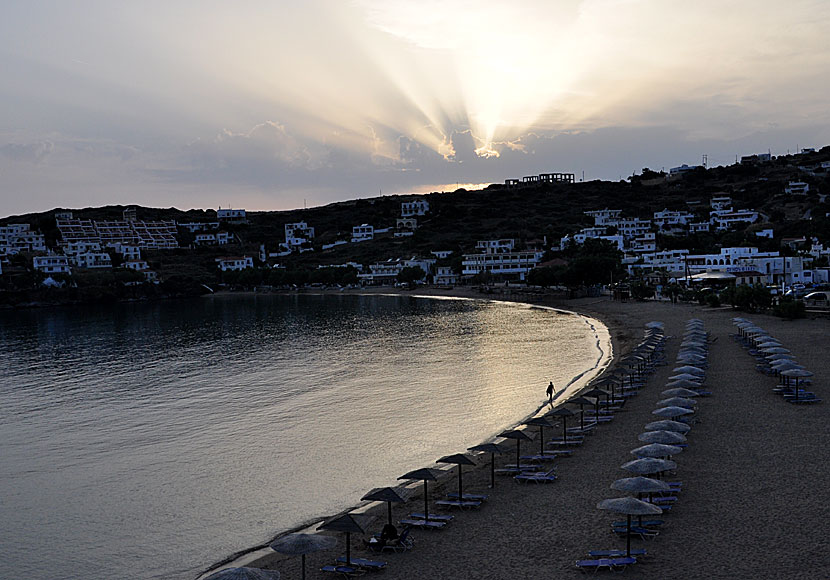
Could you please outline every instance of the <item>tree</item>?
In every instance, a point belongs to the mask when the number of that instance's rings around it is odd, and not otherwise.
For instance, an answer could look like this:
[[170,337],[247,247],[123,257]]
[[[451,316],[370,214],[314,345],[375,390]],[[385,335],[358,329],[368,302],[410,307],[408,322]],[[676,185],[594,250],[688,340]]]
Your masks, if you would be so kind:
[[405,284],[413,284],[424,278],[425,274],[423,269],[416,266],[403,268],[398,274],[397,277],[398,282]]

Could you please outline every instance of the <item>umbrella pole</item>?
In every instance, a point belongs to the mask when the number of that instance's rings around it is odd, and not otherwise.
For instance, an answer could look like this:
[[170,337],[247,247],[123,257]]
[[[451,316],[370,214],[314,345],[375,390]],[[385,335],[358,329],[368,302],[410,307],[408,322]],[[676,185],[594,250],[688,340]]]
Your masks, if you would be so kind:
[[516,438],[517,444],[517,453],[516,466],[517,472],[520,471],[520,439]]
[[631,516],[629,513],[627,516],[627,556],[630,557],[631,555]]
[[495,484],[495,453],[491,453],[491,485],[491,489],[493,489]]
[[425,478],[424,483],[424,500],[425,516],[425,520],[428,521],[429,520],[428,505],[428,482]]
[[584,433],[584,406],[580,404],[580,425]]
[[562,418],[563,426],[563,442],[567,442],[567,419],[564,415]]
[[463,501],[462,486],[462,467],[459,463],[458,468],[458,489],[459,501]]
[[392,522],[392,502],[390,501],[391,502],[387,502],[388,508],[388,522],[391,526]]
[[302,580],[306,580],[306,574],[305,567],[306,555],[302,553]]
[[346,564],[347,566],[351,566],[350,555],[350,532],[346,532]]
[[544,455],[544,427],[540,425],[540,455]]

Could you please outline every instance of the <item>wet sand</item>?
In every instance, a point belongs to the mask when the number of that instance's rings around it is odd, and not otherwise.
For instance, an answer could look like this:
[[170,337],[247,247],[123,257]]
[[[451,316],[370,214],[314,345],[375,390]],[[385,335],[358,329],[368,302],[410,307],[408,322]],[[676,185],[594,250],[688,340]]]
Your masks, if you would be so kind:
[[[387,580],[421,578],[468,578],[497,579],[579,575],[573,564],[591,549],[624,548],[626,544],[609,531],[614,515],[596,509],[597,501],[622,495],[608,489],[613,480],[629,475],[618,467],[633,457],[628,452],[641,444],[636,437],[654,417],[651,413],[671,372],[685,322],[700,317],[715,341],[710,350],[706,384],[715,395],[699,400],[699,423],[690,431],[688,448],[676,459],[683,490],[660,535],[652,540],[634,540],[633,547],[646,547],[650,556],[625,572],[627,576],[650,578],[825,578],[830,576],[830,542],[826,534],[828,518],[827,476],[830,471],[830,428],[827,402],[809,406],[789,405],[771,391],[776,381],[755,371],[755,360],[733,340],[732,316],[743,315],[770,331],[814,374],[812,390],[827,400],[829,319],[785,321],[769,316],[738,314],[729,309],[662,303],[613,302],[605,298],[558,302],[538,296],[528,300],[583,313],[601,319],[611,331],[615,355],[623,354],[642,339],[646,321],[657,320],[665,322],[667,366],[659,367],[637,397],[631,399],[613,421],[600,427],[572,456],[557,461],[557,482],[544,485],[519,485],[510,477],[497,477],[495,489],[489,489],[488,455],[480,457],[481,466],[464,470],[464,490],[491,494],[479,510],[454,512],[455,520],[441,532],[412,531],[417,543],[411,552],[377,554],[361,548],[362,538],[352,536],[353,556],[385,560],[389,566],[382,574]],[[269,553],[246,565],[279,570],[285,578],[299,578],[300,559]],[[336,550],[307,556],[308,578],[331,577],[318,569],[345,551],[342,533]],[[417,497],[392,509],[395,520],[423,507]],[[455,477],[429,489],[433,498],[455,489]],[[385,504],[371,529],[378,532],[385,520]],[[497,466],[515,459],[509,453],[496,457]],[[538,450],[538,440],[523,446],[523,452]],[[402,471],[425,466],[401,466]],[[537,402],[528,402],[529,413]]]

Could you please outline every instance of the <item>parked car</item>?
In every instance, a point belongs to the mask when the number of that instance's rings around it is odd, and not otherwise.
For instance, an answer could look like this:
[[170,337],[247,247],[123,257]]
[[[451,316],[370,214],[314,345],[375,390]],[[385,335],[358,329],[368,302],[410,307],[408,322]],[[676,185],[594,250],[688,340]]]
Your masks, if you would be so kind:
[[830,292],[812,292],[804,296],[803,300],[807,305],[816,306],[827,306],[830,298]]

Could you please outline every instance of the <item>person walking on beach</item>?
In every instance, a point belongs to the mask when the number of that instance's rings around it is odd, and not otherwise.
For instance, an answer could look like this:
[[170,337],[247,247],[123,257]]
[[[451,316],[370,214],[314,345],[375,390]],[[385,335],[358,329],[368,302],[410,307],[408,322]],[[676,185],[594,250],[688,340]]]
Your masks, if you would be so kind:
[[555,391],[555,389],[554,385],[551,380],[548,386],[546,392],[549,398],[549,402],[552,406],[553,399],[553,395]]

